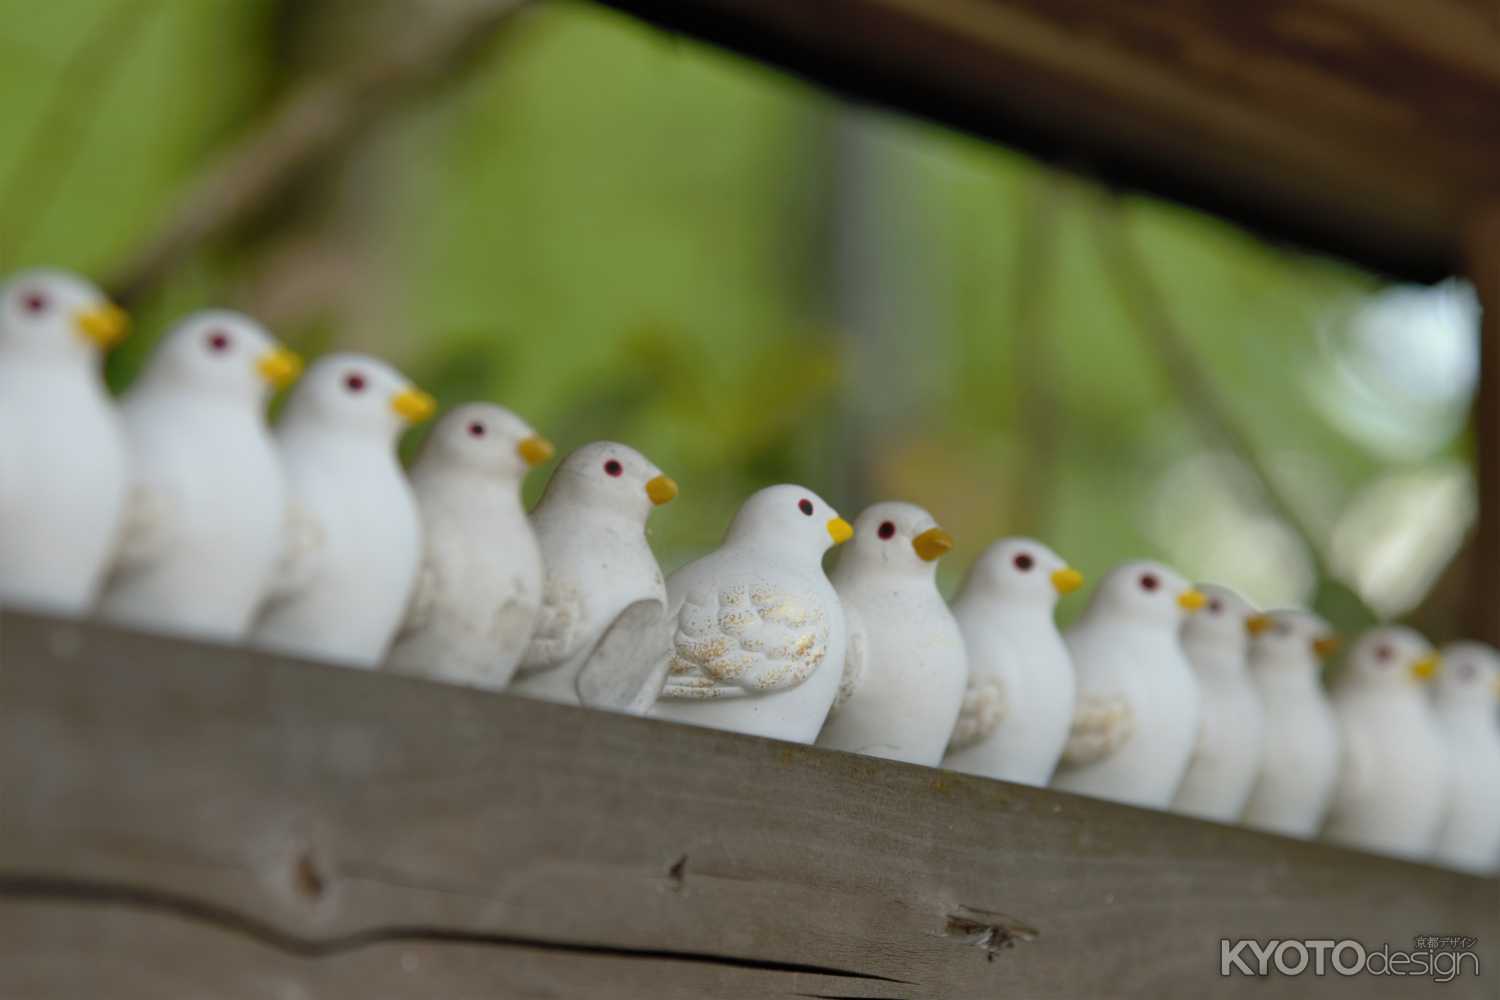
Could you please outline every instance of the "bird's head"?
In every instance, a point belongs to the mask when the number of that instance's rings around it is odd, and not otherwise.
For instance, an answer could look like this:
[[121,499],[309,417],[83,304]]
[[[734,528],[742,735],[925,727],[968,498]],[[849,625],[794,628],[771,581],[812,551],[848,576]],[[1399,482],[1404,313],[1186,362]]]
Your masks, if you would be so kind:
[[526,422],[506,408],[488,403],[469,403],[455,408],[440,419],[423,446],[418,468],[450,469],[461,470],[484,476],[519,482],[530,468],[548,460],[553,455],[553,446],[530,427]]
[[284,426],[313,425],[326,430],[392,442],[410,424],[428,419],[436,408],[435,401],[386,363],[365,355],[345,353],[325,356],[314,363],[290,395],[282,421]]
[[99,290],[87,281],[65,272],[49,270],[30,270],[17,273],[0,286],[0,347],[13,357],[25,357],[39,361],[84,364],[94,364],[101,354],[124,337],[129,328],[128,317],[123,310],[111,304]]
[[564,458],[549,481],[541,505],[566,504],[627,517],[644,525],[651,510],[674,499],[678,492],[677,484],[637,450],[616,442],[600,441],[584,445]]
[[1206,601],[1204,595],[1195,589],[1178,573],[1162,564],[1148,561],[1137,561],[1118,566],[1105,575],[1095,590],[1085,615],[1165,628],[1175,633],[1184,617],[1197,611]]
[[1340,640],[1328,622],[1313,613],[1299,610],[1275,610],[1249,616],[1246,623],[1250,636],[1250,660],[1259,669],[1303,669],[1318,670],[1323,662],[1337,650]]
[[303,364],[298,356],[275,341],[256,321],[234,312],[216,310],[197,313],[182,320],[166,334],[156,348],[139,382],[140,391],[188,392],[215,399],[261,404],[274,390],[288,386],[299,377]]
[[891,501],[874,504],[864,510],[854,521],[852,541],[840,551],[840,569],[863,573],[879,573],[933,578],[938,560],[953,547],[953,539],[926,510],[909,503]]
[[971,567],[964,588],[988,599],[1007,604],[1033,604],[1050,611],[1055,607],[1058,597],[1075,591],[1084,584],[1082,573],[1069,567],[1063,559],[1042,543],[1028,538],[1006,538],[994,542],[983,551]]
[[1436,695],[1443,702],[1480,706],[1492,711],[1494,702],[1500,699],[1500,652],[1486,644],[1474,641],[1460,641],[1446,645],[1441,652],[1442,668],[1436,687]]
[[785,553],[794,560],[817,562],[830,547],[848,541],[854,534],[854,529],[825,501],[808,489],[797,485],[783,484],[761,489],[746,499],[732,520],[725,539],[726,544],[753,546],[761,551]]
[[1350,648],[1343,682],[1360,689],[1393,688],[1413,688],[1433,679],[1438,672],[1440,661],[1430,643],[1416,631],[1403,626],[1385,626],[1369,630],[1360,636]]
[[1213,584],[1198,584],[1195,588],[1205,596],[1204,605],[1184,622],[1182,635],[1185,642],[1203,643],[1220,649],[1243,652],[1247,648],[1252,629],[1251,620],[1257,617],[1256,609],[1243,597],[1231,588]]

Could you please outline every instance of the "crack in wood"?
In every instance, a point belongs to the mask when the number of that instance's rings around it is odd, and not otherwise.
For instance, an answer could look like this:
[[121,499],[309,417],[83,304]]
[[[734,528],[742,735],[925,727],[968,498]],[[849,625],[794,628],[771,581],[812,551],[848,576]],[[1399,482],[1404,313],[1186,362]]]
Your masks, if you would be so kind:
[[948,915],[943,935],[985,949],[987,961],[992,961],[998,952],[1015,947],[1018,942],[1033,940],[1041,934],[1038,930],[1013,917],[1001,913],[960,905],[957,912]]
[[0,902],[56,902],[118,906],[171,915],[242,935],[266,947],[300,958],[322,959],[383,944],[402,943],[448,944],[522,948],[605,957],[692,963],[756,971],[802,974],[902,985],[917,985],[906,980],[821,965],[705,953],[579,943],[513,935],[424,926],[394,926],[364,930],[321,940],[302,938],[275,925],[207,901],[164,890],[116,883],[88,881],[46,875],[0,874]]

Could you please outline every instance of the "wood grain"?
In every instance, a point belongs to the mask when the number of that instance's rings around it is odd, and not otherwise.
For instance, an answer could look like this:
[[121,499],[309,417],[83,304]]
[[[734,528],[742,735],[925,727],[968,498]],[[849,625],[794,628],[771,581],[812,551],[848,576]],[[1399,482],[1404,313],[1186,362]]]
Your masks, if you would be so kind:
[[[1217,977],[1220,938],[1314,936],[1407,946],[1418,933],[1475,935],[1487,969],[1500,969],[1497,882],[1054,793],[787,744],[8,613],[0,625],[0,996],[61,997],[749,996],[932,997],[1200,996],[1208,989],[1265,997],[1268,983]],[[1280,979],[1274,995],[1411,996],[1399,979]],[[1484,978],[1443,985],[1444,997],[1493,996]]]
[[1149,4],[1092,0],[606,0],[610,5],[765,59],[860,99],[895,106],[1096,172],[1118,183],[1197,205],[1266,233],[1405,277],[1426,280],[1452,273],[1460,265],[1466,215],[1500,188],[1500,8],[1478,0],[1263,0],[1154,0]]

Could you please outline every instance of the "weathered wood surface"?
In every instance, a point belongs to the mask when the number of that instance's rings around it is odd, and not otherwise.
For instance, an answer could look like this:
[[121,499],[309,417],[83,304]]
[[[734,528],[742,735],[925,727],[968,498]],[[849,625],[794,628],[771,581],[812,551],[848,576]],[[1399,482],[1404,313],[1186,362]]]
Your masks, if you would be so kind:
[[1260,230],[1408,277],[1434,279],[1458,267],[1467,214],[1500,185],[1500,7],[1491,0],[1157,0],[1147,3],[1088,0],[605,0],[657,23],[726,44],[862,98],[899,107],[1097,171],[1112,179],[1207,208]]
[[[98,628],[0,614],[0,995],[9,998],[679,997],[962,997],[1201,996],[1211,989],[1256,996],[1421,996],[1426,985],[1385,978],[1218,979],[1220,937],[1345,937],[1409,948],[1414,934],[1475,935],[1489,976],[1432,987],[1446,997],[1491,997],[1500,962],[1500,884],[1456,874],[1053,793],[807,748]],[[1004,928],[1015,946],[988,950],[973,926]]]

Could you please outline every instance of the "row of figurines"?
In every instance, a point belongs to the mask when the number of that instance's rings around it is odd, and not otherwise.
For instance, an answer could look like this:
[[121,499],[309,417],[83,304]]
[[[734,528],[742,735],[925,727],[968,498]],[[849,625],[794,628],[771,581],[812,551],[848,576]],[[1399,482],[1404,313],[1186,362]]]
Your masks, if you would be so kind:
[[[529,515],[519,497],[525,470],[550,458],[553,448],[510,411],[482,402],[447,411],[407,474],[395,454],[402,429],[433,414],[437,403],[380,360],[350,353],[322,357],[292,389],[273,432],[265,412],[272,390],[295,382],[302,364],[250,318],[221,310],[189,316],[168,332],[124,398],[112,401],[100,377],[100,352],[125,334],[126,317],[83,279],[37,270],[13,276],[0,291],[0,601],[162,631],[807,743],[1259,826],[1487,871],[1500,860],[1500,658],[1477,643],[1453,646],[1433,698],[1422,687],[1438,662],[1426,641],[1407,628],[1377,628],[1353,644],[1338,692],[1326,697],[1319,667],[1333,640],[1326,623],[1303,611],[1258,613],[1227,588],[1191,585],[1159,563],[1130,563],[1107,573],[1066,635],[1053,623],[1056,600],[1084,581],[1046,546],[1026,538],[997,541],[978,558],[951,604],[938,591],[934,567],[953,542],[926,511],[907,503],[876,503],[849,524],[812,491],[791,484],[763,488],[744,501],[718,549],[663,578],[645,533],[649,512],[676,496],[678,486],[636,450],[611,442],[590,443],[564,458]],[[826,551],[852,538],[826,576]]]

